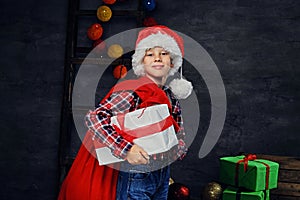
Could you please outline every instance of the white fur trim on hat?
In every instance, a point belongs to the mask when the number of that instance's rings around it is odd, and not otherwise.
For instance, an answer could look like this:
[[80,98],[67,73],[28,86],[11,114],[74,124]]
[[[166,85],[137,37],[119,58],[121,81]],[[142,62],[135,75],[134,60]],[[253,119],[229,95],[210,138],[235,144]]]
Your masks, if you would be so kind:
[[182,54],[179,47],[176,42],[174,38],[166,34],[162,34],[161,32],[157,32],[159,33],[149,35],[149,36],[143,39],[137,44],[135,52],[132,57],[132,65],[134,73],[138,76],[142,76],[145,75],[144,68],[143,69],[142,59],[144,58],[146,50],[150,48],[157,47],[161,47],[163,48],[170,53],[170,58],[171,56],[173,66],[169,72],[169,76],[174,75],[182,64]]

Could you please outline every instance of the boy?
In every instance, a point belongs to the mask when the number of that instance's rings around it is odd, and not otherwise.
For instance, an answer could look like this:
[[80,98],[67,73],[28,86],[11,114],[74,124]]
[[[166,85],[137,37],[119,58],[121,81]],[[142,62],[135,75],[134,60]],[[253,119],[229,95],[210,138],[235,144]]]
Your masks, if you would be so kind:
[[[170,29],[164,26],[156,26],[146,28],[140,31],[136,43],[136,49],[132,59],[132,65],[134,72],[139,78],[136,80],[130,80],[124,81],[118,84],[111,90],[94,111],[90,111],[86,117],[86,123],[89,129],[90,135],[84,140],[87,150],[81,148],[68,175],[68,184],[64,183],[64,191],[60,199],[98,199],[107,200],[112,199],[123,200],[128,199],[151,200],[160,200],[167,199],[170,174],[170,169],[169,164],[176,159],[185,155],[186,149],[184,141],[184,133],[182,123],[181,109],[178,101],[173,93],[180,97],[182,92],[171,83],[171,88],[165,85],[167,78],[177,72],[182,63],[183,49],[183,42],[182,38]],[[178,145],[174,147],[169,151],[150,156],[143,148],[124,136],[118,128],[110,124],[110,118],[121,113],[127,113],[140,108],[144,108],[157,104],[167,104],[169,108],[170,113],[173,118],[173,124],[177,133]],[[95,159],[91,156],[85,154],[93,148],[89,144],[91,139],[104,144],[110,148],[114,156],[125,159],[121,164],[119,172],[106,166],[95,166]],[[79,177],[79,173],[83,174],[81,180],[82,186],[74,186],[79,178],[72,180],[71,175]],[[192,87],[190,83],[182,79],[181,84],[187,84],[184,88],[188,88],[189,91],[183,91],[187,94],[191,93]],[[73,192],[68,192],[68,188],[73,188]],[[77,191],[78,195],[74,195]]]

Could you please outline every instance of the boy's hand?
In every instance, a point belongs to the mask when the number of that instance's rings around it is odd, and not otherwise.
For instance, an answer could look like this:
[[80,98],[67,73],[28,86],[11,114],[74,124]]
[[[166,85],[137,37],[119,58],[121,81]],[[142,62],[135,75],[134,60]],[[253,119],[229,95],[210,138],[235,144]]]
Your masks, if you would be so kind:
[[145,150],[139,146],[135,144],[131,147],[131,148],[127,154],[126,159],[129,163],[133,165],[144,164],[148,164],[149,162],[150,157],[149,156]]

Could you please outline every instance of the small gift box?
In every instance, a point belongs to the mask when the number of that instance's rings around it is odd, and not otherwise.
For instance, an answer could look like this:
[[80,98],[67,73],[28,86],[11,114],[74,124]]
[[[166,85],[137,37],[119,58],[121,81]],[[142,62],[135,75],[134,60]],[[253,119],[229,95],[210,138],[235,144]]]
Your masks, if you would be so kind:
[[257,159],[255,155],[249,154],[251,155],[244,156],[226,157],[220,158],[220,181],[231,186],[240,187],[254,191],[260,191],[265,190],[272,189],[277,187],[279,164],[268,160],[261,159]]
[[[178,144],[177,138],[173,124],[173,119],[169,112],[168,106],[165,104],[160,104],[152,106],[135,110],[136,111],[131,112],[121,115],[115,116],[111,118],[111,124],[117,131],[120,134],[126,139],[140,146],[150,155],[165,152],[169,150],[174,146]],[[110,149],[106,146],[95,141],[96,154],[100,165],[105,165],[123,161],[123,160],[116,157],[112,154]]]
[[223,191],[222,198],[222,200],[268,200],[270,199],[269,194],[270,193],[269,190],[259,191],[254,191],[242,190],[241,188],[237,188],[230,186]]

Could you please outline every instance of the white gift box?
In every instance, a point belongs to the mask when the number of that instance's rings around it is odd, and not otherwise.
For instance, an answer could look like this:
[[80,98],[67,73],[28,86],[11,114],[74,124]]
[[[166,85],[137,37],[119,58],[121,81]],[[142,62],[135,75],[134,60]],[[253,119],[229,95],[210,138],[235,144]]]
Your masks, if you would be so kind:
[[[175,131],[169,111],[167,104],[161,104],[139,109],[125,114],[126,115],[115,116],[111,118],[111,124],[115,125],[127,134],[135,138],[132,142],[140,146],[150,155],[156,154],[168,151],[174,146],[178,144],[178,142]],[[112,154],[110,149],[106,146],[102,144],[97,144],[96,151],[97,157],[100,165],[105,165],[123,161],[125,161],[116,157]]]

